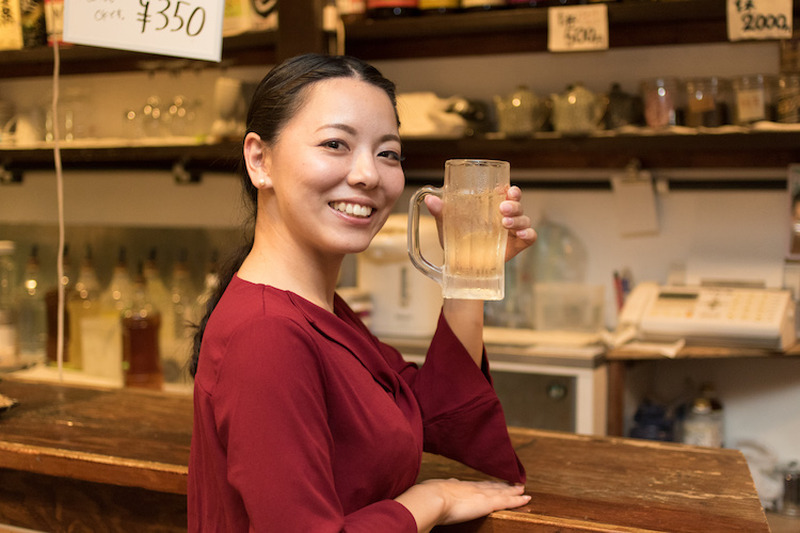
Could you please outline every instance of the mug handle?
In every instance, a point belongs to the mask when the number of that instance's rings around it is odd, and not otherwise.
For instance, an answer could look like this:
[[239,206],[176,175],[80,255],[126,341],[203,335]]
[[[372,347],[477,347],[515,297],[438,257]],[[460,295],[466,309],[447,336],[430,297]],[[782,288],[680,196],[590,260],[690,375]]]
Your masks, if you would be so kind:
[[429,185],[421,188],[415,192],[410,201],[409,207],[408,230],[408,249],[409,257],[412,263],[418,270],[432,279],[441,285],[443,280],[443,272],[441,267],[432,264],[426,258],[422,256],[420,248],[419,229],[420,205],[426,195],[430,194],[443,199],[443,190]]

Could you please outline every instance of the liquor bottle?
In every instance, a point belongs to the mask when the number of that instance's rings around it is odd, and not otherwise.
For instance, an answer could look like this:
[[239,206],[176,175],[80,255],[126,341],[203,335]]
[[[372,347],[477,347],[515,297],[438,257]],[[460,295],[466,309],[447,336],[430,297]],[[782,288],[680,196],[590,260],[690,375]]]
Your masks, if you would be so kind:
[[506,0],[461,0],[461,8],[465,11],[485,11],[503,9],[507,7]]
[[38,254],[38,246],[33,245],[25,267],[18,303],[19,315],[18,314],[20,364],[27,366],[42,362],[45,358],[46,332],[46,309],[40,275],[40,264]]
[[143,266],[143,273],[145,280],[145,285],[149,299],[162,313],[161,319],[162,323],[159,336],[159,349],[161,354],[170,353],[175,338],[174,335],[175,327],[172,313],[168,312],[171,306],[171,297],[170,293],[162,279],[157,257],[157,250],[154,246],[149,252],[148,257]]
[[71,368],[83,368],[85,363],[89,366],[90,373],[94,373],[93,366],[95,355],[97,351],[94,347],[96,335],[92,327],[92,319],[98,316],[101,312],[100,305],[101,288],[96,271],[91,246],[87,246],[85,255],[81,263],[77,279],[67,302],[67,310],[69,318],[69,349],[64,351],[69,353],[69,360],[65,355],[64,366]]
[[194,312],[194,304],[197,298],[197,291],[193,283],[187,261],[186,249],[182,249],[179,253],[179,257],[173,267],[172,278],[170,286],[172,323],[174,327],[173,337],[175,341],[167,353],[162,353],[162,368],[165,382],[181,382],[184,376],[183,371],[186,362],[190,357],[194,327],[199,321]]
[[218,263],[218,253],[215,249],[207,266],[204,278],[204,285],[202,290],[196,301],[196,316],[200,319],[205,316],[207,303],[216,290],[219,284]]
[[132,280],[127,262],[127,252],[125,247],[120,247],[117,261],[112,271],[112,276],[109,285],[102,295],[103,305],[109,308],[113,308],[120,312],[128,307],[132,284]]
[[129,304],[123,312],[121,320],[122,328],[123,363],[124,383],[126,387],[136,387],[160,390],[163,384],[159,346],[159,333],[161,325],[161,313],[149,298],[142,266],[141,264],[132,286],[132,292]]
[[426,14],[445,14],[454,13],[460,11],[461,4],[461,0],[418,0],[421,13]]
[[13,292],[16,285],[16,267],[13,258],[16,248],[14,241],[2,240],[0,244],[0,367],[12,367],[18,365],[18,332]]
[[418,0],[367,0],[366,6],[367,14],[370,18],[389,18],[403,16],[411,16],[419,14],[419,5]]
[[[46,359],[48,364],[57,365],[58,331],[58,285],[48,290],[45,295],[47,340],[46,341]],[[62,278],[58,281],[64,288],[63,331],[63,362],[69,362],[70,328],[68,305],[74,289],[75,280],[68,245],[65,244],[62,263],[63,267]]]

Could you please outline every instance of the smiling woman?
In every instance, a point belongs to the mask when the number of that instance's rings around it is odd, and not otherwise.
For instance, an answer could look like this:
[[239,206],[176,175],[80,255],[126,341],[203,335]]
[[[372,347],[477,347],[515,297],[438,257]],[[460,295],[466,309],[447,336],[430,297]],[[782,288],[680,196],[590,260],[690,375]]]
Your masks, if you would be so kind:
[[[525,474],[510,443],[500,403],[493,390],[482,343],[482,301],[446,300],[423,367],[405,362],[398,351],[378,340],[334,291],[345,254],[363,252],[386,221],[404,185],[394,86],[372,67],[354,58],[307,55],[293,58],[273,69],[258,86],[251,104],[243,147],[243,186],[252,207],[252,241],[229,263],[196,336],[191,372],[195,376],[193,425],[188,494],[190,531],[373,531],[402,532],[429,531],[434,525],[466,521],[496,510],[524,505],[530,498],[522,494]],[[442,454],[505,481],[476,483],[453,480],[429,480],[416,485],[423,451]],[[500,208],[513,250],[518,252],[536,240],[528,218],[522,213],[518,188],[512,188]],[[435,217],[441,215],[441,206],[429,205]]]

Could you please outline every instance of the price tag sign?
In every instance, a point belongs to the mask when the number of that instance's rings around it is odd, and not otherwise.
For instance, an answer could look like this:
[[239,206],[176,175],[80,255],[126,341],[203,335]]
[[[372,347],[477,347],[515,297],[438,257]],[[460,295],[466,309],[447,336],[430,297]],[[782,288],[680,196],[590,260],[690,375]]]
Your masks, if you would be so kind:
[[548,8],[548,50],[552,52],[602,50],[607,50],[609,46],[608,15],[606,4],[598,4],[594,5],[582,5]]
[[730,41],[781,39],[790,39],[792,35],[793,17],[792,0],[727,0],[727,23],[728,37]]
[[64,11],[64,41],[71,43],[219,62],[221,58],[224,2],[220,0],[65,0]]

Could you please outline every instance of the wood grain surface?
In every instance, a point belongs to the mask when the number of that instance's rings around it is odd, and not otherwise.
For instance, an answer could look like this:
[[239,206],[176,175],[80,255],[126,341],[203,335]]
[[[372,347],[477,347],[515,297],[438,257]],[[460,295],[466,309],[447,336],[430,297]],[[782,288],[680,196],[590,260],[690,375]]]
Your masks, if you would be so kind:
[[[7,380],[0,381],[0,393],[17,399],[20,404],[0,415],[0,522],[47,531],[185,531],[187,465],[191,435],[192,402],[189,396],[123,389],[108,390]],[[735,450],[704,448],[668,443],[511,428],[512,441],[529,474],[525,491],[533,496],[529,505],[456,526],[437,528],[443,532],[489,532],[746,533],[769,533],[769,528],[743,455]],[[452,477],[463,479],[487,479],[483,474],[443,457],[425,454],[420,479]]]

